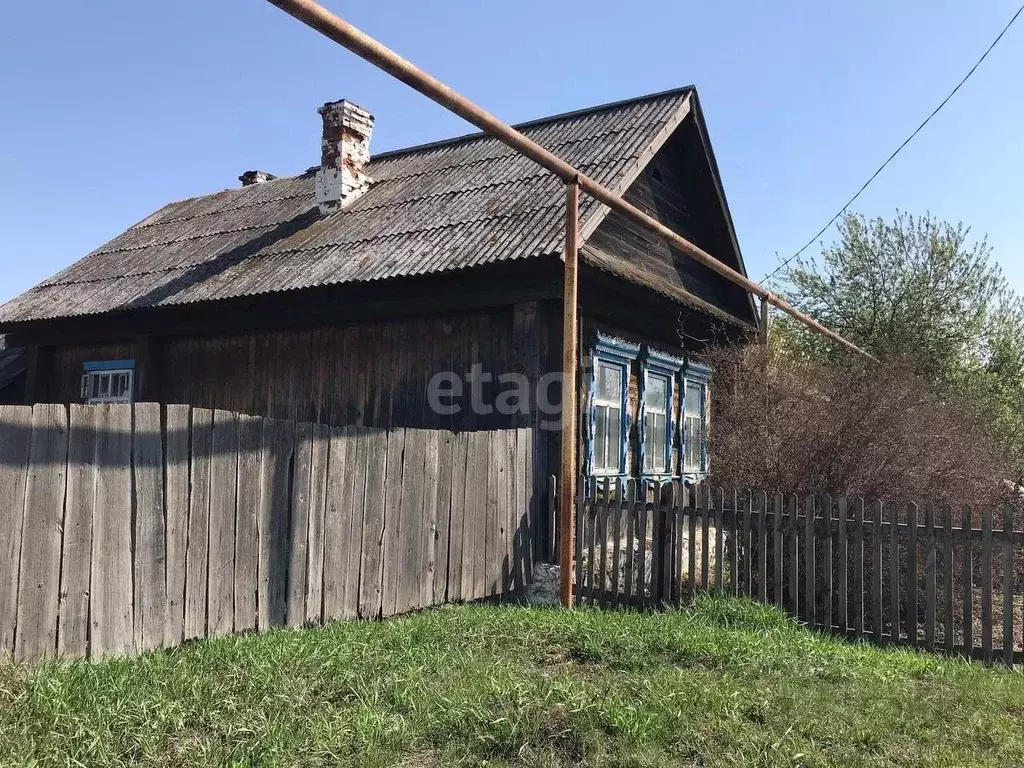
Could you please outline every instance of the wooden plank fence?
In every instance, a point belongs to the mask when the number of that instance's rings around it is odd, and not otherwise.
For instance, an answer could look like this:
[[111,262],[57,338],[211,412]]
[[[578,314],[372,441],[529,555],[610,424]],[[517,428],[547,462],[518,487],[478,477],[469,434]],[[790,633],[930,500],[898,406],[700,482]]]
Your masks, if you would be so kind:
[[670,483],[664,484],[601,478],[581,480],[576,519],[575,581],[578,604],[647,607],[677,603],[700,591],[743,596],[778,605],[815,628],[881,644],[917,646],[928,650],[1010,664],[1024,662],[1024,518],[1011,510],[981,510],[980,519],[969,510],[947,510],[931,504],[888,505],[882,502],[811,495],[807,498]]
[[340,619],[385,617],[448,601],[484,598],[520,587],[530,572],[533,511],[542,500],[534,498],[532,429],[457,433],[440,430],[337,428],[173,404],[0,406],[0,654],[17,661],[94,658],[172,646],[189,639]]

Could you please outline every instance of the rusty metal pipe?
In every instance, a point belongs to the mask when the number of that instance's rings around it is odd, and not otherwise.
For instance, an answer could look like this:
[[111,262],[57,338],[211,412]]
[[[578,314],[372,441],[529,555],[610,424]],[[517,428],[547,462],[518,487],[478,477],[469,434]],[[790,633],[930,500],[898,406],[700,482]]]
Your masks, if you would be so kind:
[[767,301],[809,328],[856,353],[875,361],[870,354],[741,274],[627,202],[620,196],[586,176],[574,167],[363,32],[312,0],[267,0],[277,7],[393,76],[534,161],[568,183],[578,183],[580,189],[651,232],[660,236],[681,251],[747,291]]
[[579,250],[579,185],[573,183],[566,185],[566,231],[563,320],[563,360],[561,454],[559,485],[559,537],[560,599],[565,608],[573,606],[573,549],[574,525],[573,516],[577,477],[577,422],[579,386],[577,379],[578,363],[578,272]]

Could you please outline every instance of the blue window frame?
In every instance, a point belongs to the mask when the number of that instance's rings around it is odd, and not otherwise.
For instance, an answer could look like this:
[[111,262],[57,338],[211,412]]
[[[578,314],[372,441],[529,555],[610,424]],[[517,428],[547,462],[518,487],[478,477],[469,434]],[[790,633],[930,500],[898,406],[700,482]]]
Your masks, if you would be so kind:
[[109,403],[131,403],[134,399],[134,360],[117,360],[113,361],[91,361],[83,364],[84,373],[81,380],[81,398],[87,404]]
[[674,470],[672,459],[675,430],[674,408],[676,381],[683,364],[682,360],[646,348],[643,357],[643,375],[641,379],[640,408],[640,438],[639,442],[640,464],[643,476],[664,478],[673,476]]
[[613,337],[597,334],[592,343],[591,372],[589,386],[589,405],[586,460],[586,472],[590,475],[622,475],[626,473],[628,438],[631,423],[628,405],[628,391],[631,365],[639,353],[639,346]]
[[682,475],[686,478],[696,480],[703,479],[709,471],[709,464],[707,443],[709,422],[708,411],[711,370],[708,366],[695,363],[688,363],[683,377],[682,404]]

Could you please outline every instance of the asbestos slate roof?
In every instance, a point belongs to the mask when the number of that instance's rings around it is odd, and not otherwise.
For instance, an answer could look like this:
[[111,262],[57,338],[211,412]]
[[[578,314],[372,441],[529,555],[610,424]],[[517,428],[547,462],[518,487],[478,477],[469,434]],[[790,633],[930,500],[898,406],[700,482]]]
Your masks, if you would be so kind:
[[[0,324],[217,300],[360,281],[369,281],[463,269],[483,264],[558,254],[563,248],[565,195],[563,182],[495,139],[477,134],[452,140],[381,154],[373,158],[366,171],[376,183],[346,209],[323,218],[318,212],[314,191],[315,169],[301,175],[171,203],[83,259],[0,308]],[[613,190],[627,182],[641,156],[685,106],[691,90],[687,88],[540,120],[518,126],[524,133]],[[599,204],[585,195],[581,201],[581,227],[599,213]]]

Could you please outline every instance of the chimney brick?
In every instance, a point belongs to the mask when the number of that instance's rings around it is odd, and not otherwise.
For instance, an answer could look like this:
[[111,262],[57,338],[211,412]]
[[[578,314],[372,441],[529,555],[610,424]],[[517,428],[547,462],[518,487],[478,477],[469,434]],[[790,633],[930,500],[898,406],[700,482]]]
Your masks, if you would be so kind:
[[369,147],[375,119],[366,110],[347,100],[326,103],[318,110],[323,122],[321,165],[316,178],[316,196],[321,212],[326,215],[338,210],[355,200],[369,188],[372,182],[363,169],[370,159]]

